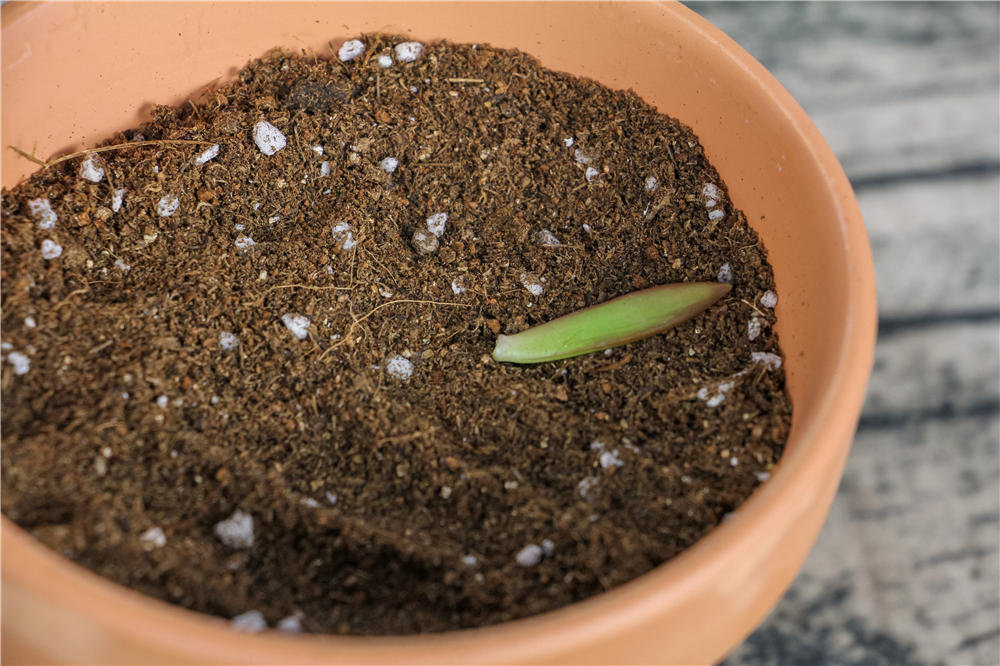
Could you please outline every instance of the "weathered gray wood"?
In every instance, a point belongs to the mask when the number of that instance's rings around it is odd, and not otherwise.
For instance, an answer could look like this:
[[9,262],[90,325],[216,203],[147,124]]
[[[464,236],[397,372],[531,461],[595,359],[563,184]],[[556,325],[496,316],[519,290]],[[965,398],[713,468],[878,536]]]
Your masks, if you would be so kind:
[[878,281],[881,335],[862,421],[836,502],[813,553],[787,595],[763,625],[726,660],[734,664],[1000,664],[1000,459],[1000,180],[1000,84],[1000,6],[996,3],[868,3],[689,3],[766,65],[808,112],[836,152],[855,186],[871,239]]

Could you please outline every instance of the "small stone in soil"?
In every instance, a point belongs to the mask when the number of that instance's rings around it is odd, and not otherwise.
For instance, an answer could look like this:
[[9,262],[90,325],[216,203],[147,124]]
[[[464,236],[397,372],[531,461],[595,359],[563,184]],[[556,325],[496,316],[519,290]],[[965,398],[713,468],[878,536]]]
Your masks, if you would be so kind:
[[41,254],[44,260],[52,260],[57,258],[61,255],[63,250],[62,246],[49,239],[44,239],[41,244]]
[[537,545],[533,544],[529,544],[523,548],[517,553],[516,558],[517,563],[523,567],[528,567],[536,565],[541,561],[543,554],[543,549]]
[[361,40],[353,39],[344,42],[338,50],[338,56],[341,61],[346,62],[352,61],[364,53],[366,48],[364,43]]
[[176,213],[180,205],[179,198],[172,194],[166,194],[159,199],[157,206],[157,214],[161,217],[170,217]]
[[390,376],[403,381],[408,380],[412,375],[414,368],[413,363],[404,357],[399,355],[394,355],[387,359],[385,367],[386,371]]
[[439,247],[439,242],[437,236],[425,229],[421,228],[417,228],[414,232],[411,240],[411,244],[418,253],[422,255],[428,255],[434,253]]
[[261,612],[256,610],[251,610],[236,616],[232,618],[231,623],[234,630],[246,633],[259,633],[267,630],[267,624],[266,620]]
[[230,517],[217,523],[212,530],[215,536],[225,545],[235,549],[247,549],[252,547],[254,543],[254,521],[252,516],[237,509]]
[[37,221],[40,229],[50,229],[54,227],[57,221],[57,215],[52,209],[50,200],[46,198],[39,198],[28,201],[28,206],[30,211]]
[[254,141],[260,151],[264,154],[270,156],[276,153],[286,147],[287,143],[286,137],[277,127],[266,121],[258,121],[253,128],[253,135]]
[[302,340],[306,339],[311,322],[309,318],[303,315],[292,313],[287,313],[282,315],[281,320],[288,329],[297,339]]

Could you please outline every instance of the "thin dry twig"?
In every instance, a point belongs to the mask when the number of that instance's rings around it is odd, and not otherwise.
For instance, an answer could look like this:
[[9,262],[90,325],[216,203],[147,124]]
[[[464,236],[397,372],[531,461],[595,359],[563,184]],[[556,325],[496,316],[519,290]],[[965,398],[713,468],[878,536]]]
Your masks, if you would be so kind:
[[45,161],[40,159],[13,145],[7,146],[23,157],[45,168],[50,167],[65,161],[95,153],[108,152],[127,148],[169,144],[188,144],[213,145],[218,142],[213,141],[177,139],[173,140],[151,140],[130,142],[79,151],[53,160]]
[[370,317],[376,312],[386,307],[397,304],[409,303],[414,304],[425,304],[443,306],[466,307],[473,307],[471,304],[411,299],[396,299],[381,304],[370,310],[365,314],[360,317],[354,319],[342,339],[328,348],[320,355],[319,360],[323,360],[329,353],[338,347],[346,343],[350,340],[355,328]]

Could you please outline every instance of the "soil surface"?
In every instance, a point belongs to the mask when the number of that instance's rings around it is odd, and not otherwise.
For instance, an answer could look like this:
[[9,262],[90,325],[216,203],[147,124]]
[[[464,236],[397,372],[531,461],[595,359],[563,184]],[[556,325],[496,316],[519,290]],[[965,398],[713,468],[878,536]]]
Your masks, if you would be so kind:
[[[51,548],[109,579],[185,607],[238,620],[238,627],[358,634],[407,634],[490,624],[554,609],[618,586],[679,554],[736,509],[779,459],[792,417],[773,326],[774,286],[765,251],[689,129],[628,93],[543,68],[529,55],[482,46],[433,44],[408,63],[401,37],[367,36],[364,53],[350,61],[273,53],[249,65],[234,82],[180,108],[156,107],[151,122],[108,141],[135,145],[59,163],[4,194],[2,246],[3,512]],[[511,333],[643,287],[673,282],[730,280],[734,288],[719,304],[673,331],[603,353],[527,367],[495,363],[490,356],[498,332]]]

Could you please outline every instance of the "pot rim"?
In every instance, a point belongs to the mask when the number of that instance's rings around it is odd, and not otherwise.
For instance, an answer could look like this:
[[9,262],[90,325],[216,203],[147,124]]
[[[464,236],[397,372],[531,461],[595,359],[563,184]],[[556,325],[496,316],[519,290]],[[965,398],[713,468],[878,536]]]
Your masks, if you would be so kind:
[[[766,93],[790,131],[796,133],[821,171],[839,214],[839,235],[845,246],[856,250],[845,258],[848,287],[844,331],[833,378],[824,388],[815,416],[797,436],[801,444],[786,452],[771,477],[739,509],[738,519],[726,521],[678,556],[630,582],[599,595],[550,612],[497,625],[432,634],[381,637],[302,634],[292,637],[273,632],[235,637],[225,620],[177,607],[115,584],[50,551],[4,516],[2,552],[5,571],[17,571],[17,584],[26,588],[47,590],[53,601],[103,624],[114,625],[123,617],[147,616],[149,622],[135,623],[135,638],[164,651],[188,655],[193,660],[243,661],[250,662],[328,661],[342,649],[352,661],[396,661],[447,662],[481,660],[486,653],[495,662],[513,662],[558,653],[564,645],[614,636],[664,607],[683,607],[684,601],[739,562],[741,553],[761,541],[773,539],[771,527],[797,498],[811,496],[810,479],[830,469],[837,473],[847,453],[863,399],[863,391],[847,391],[844,387],[865,386],[873,363],[876,320],[874,268],[862,217],[848,180],[834,154],[803,109],[764,67],[719,29],[682,5],[649,3],[653,10],[670,13],[677,23],[715,45],[721,54]],[[4,27],[34,7],[17,3],[4,10]],[[181,646],[175,637],[185,636]]]

